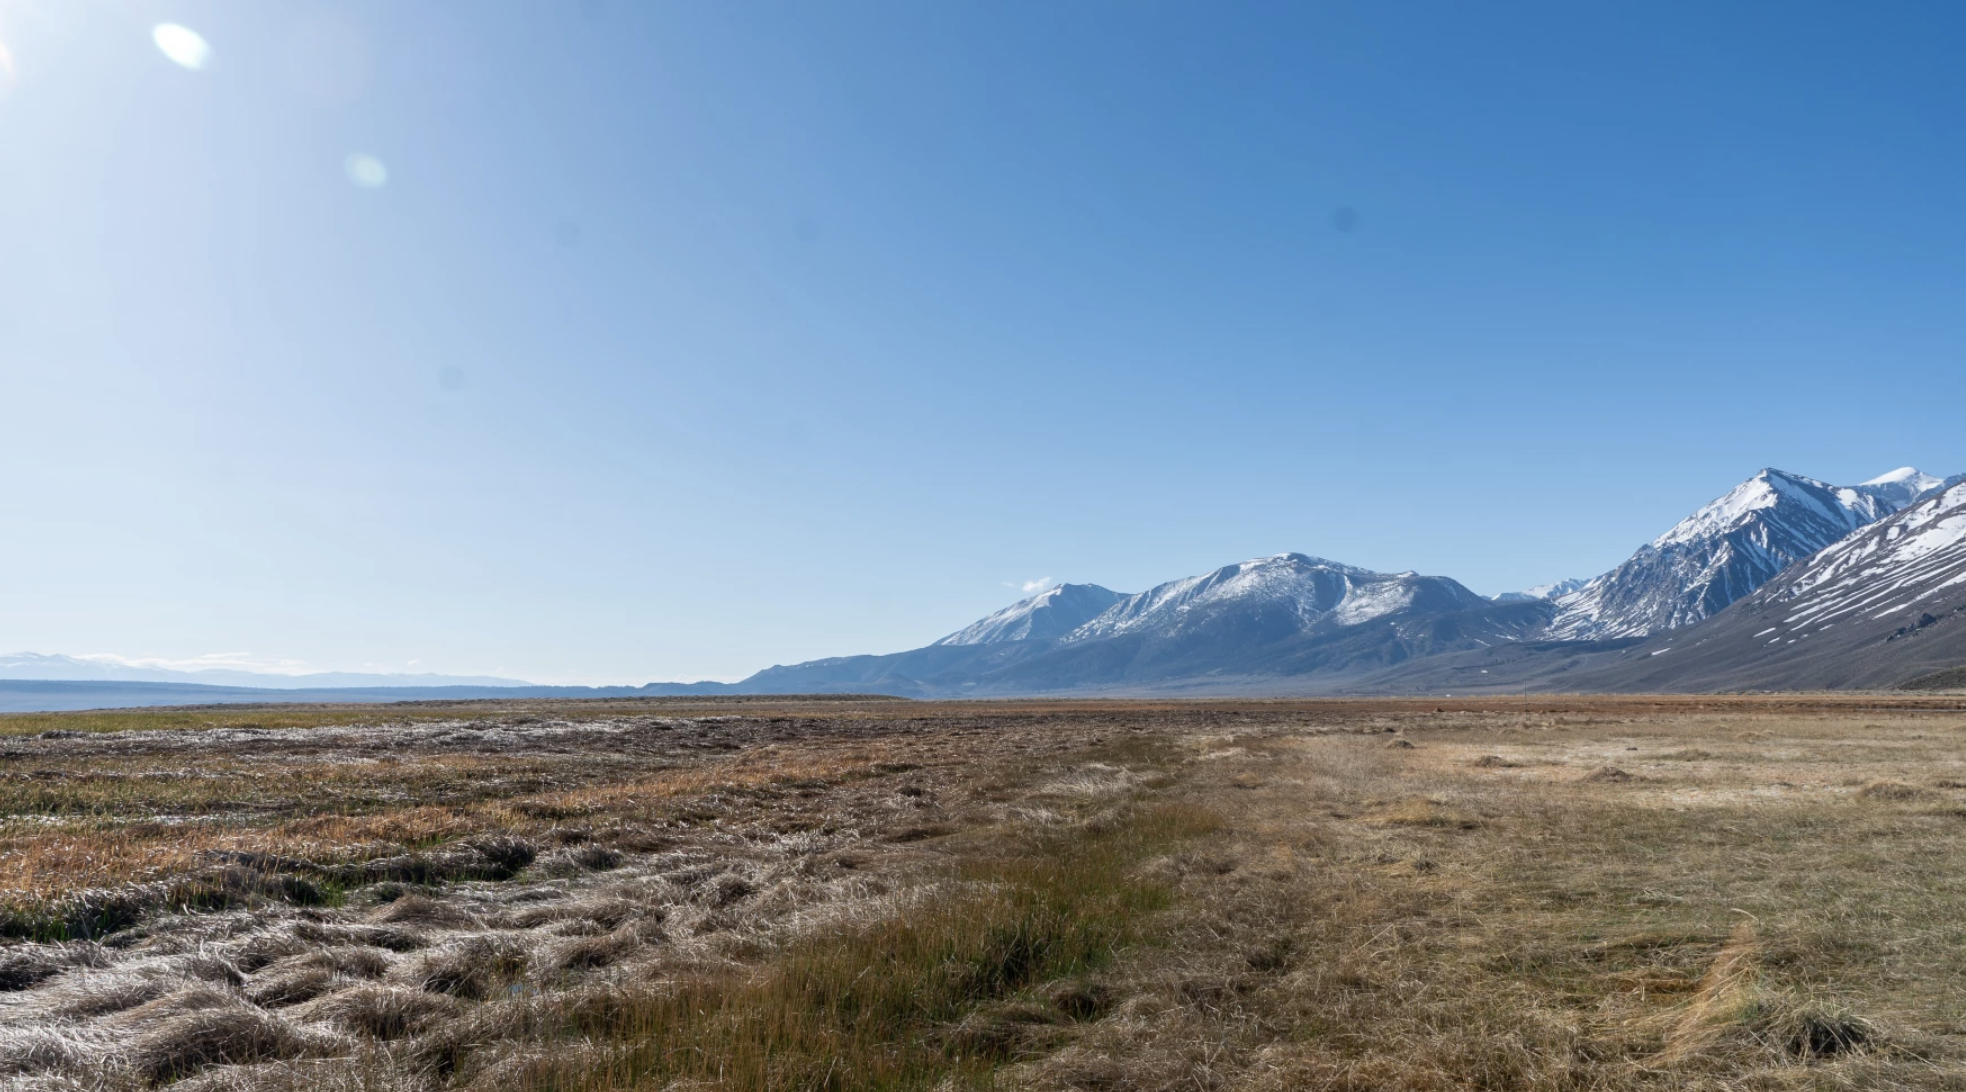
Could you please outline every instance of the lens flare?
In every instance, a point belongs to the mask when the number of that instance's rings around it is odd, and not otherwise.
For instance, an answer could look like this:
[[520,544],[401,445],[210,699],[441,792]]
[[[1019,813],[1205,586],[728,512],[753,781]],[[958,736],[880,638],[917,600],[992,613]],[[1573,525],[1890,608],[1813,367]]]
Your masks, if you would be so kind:
[[388,173],[384,164],[372,156],[364,153],[355,153],[348,156],[344,165],[345,172],[350,181],[358,187],[366,189],[380,189],[387,183]]
[[4,101],[11,94],[16,82],[16,74],[13,59],[4,41],[0,41],[0,101]]
[[168,59],[185,68],[196,71],[204,68],[211,58],[212,49],[205,39],[195,31],[180,25],[166,23],[155,26],[152,36],[155,43]]

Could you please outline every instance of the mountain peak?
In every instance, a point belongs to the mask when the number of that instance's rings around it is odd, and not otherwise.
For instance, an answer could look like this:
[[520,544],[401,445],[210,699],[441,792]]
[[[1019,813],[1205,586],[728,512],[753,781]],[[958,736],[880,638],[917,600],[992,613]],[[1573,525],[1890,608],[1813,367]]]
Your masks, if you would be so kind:
[[1058,585],[1002,609],[934,643],[938,646],[980,645],[1014,641],[1057,639],[1076,629],[1105,611],[1123,598],[1121,594],[1097,585],[1068,583]]
[[1578,590],[1585,586],[1586,580],[1575,578],[1570,578],[1532,587],[1519,591],[1506,592],[1490,597],[1497,602],[1530,602],[1554,599]]
[[1876,498],[1890,505],[1893,510],[1901,509],[1946,486],[1946,481],[1911,467],[1903,467],[1879,476],[1854,487],[1855,491]]
[[1922,486],[1931,483],[1936,483],[1940,480],[1924,473],[1916,468],[1907,466],[1885,473],[1860,484],[1867,485],[1878,485],[1908,483],[1916,483]]
[[1752,520],[1755,513],[1776,506],[1785,497],[1807,492],[1811,486],[1824,491],[1832,488],[1823,483],[1774,468],[1765,468],[1677,523],[1650,543],[1653,550],[1664,550],[1676,545],[1696,542],[1736,528]]
[[[1674,645],[1700,650],[1676,664],[1654,666],[1646,654],[1624,662],[1611,679],[1624,688],[1786,689],[1893,686],[1917,675],[1958,665],[1966,648],[1966,489],[1955,483],[1804,558],[1728,609],[1671,639]],[[1915,482],[1917,476],[1906,476],[1888,484]]]
[[1912,503],[1927,477],[1908,468],[1857,487],[1841,487],[1768,466],[1679,522],[1622,565],[1557,600],[1558,614],[1550,629],[1552,637],[1585,639],[1640,636],[1697,622],[1757,589],[1788,565]]
[[1070,642],[1101,639],[1134,632],[1178,633],[1227,614],[1245,618],[1268,617],[1287,627],[1308,627],[1316,624],[1353,625],[1423,604],[1432,609],[1468,609],[1486,602],[1456,582],[1440,577],[1381,573],[1298,553],[1283,553],[1226,566],[1212,572],[1166,583],[1124,599],[1068,636]]

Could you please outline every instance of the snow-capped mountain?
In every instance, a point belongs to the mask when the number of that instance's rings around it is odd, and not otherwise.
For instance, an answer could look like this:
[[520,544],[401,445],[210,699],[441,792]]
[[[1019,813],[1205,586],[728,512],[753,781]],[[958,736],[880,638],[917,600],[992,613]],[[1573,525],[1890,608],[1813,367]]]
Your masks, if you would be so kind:
[[[1945,597],[1966,594],[1966,558],[1950,568],[1966,537],[1966,476],[1945,482],[1908,467],[1847,488],[1772,469],[1763,471],[1681,521],[1613,571],[1587,582],[1564,581],[1486,599],[1445,577],[1382,573],[1295,553],[1256,558],[1125,596],[1093,585],[1064,585],[1003,609],[926,648],[880,656],[850,656],[766,669],[732,688],[742,693],[877,692],[923,697],[1092,693],[1291,693],[1509,689],[1682,689],[1741,685],[1731,663],[1756,658],[1714,641],[1744,641],[1780,661],[1783,685],[1835,685],[1865,656],[1878,662],[1867,678],[1896,680],[1931,657],[1903,655],[1910,641],[1942,661],[1966,662],[1966,638],[1933,637],[1966,629],[1966,605]],[[1794,675],[1795,648],[1839,648],[1824,631],[1858,631],[1854,621],[1832,621],[1790,641],[1783,626],[1804,624],[1813,613],[1857,610],[1874,621],[1897,610],[1901,615],[1868,649],[1843,653],[1848,662],[1814,664],[1815,679]],[[1860,571],[1869,591],[1857,592],[1857,576],[1839,576],[1834,604],[1786,609],[1794,622],[1760,623],[1743,639],[1733,620],[1779,597],[1828,596],[1829,580],[1800,573]],[[1921,598],[1913,605],[1868,598],[1900,593]]]
[[937,646],[975,645],[1028,640],[1051,640],[1063,637],[1096,617],[1124,598],[1122,594],[1097,585],[1083,584],[1061,584],[996,612],[933,643]]
[[1533,587],[1519,591],[1501,593],[1492,597],[1495,602],[1530,602],[1554,599],[1580,589],[1588,582],[1582,579],[1573,578]]
[[[1064,691],[1183,690],[1198,686],[1274,686],[1279,679],[1341,678],[1437,653],[1516,641],[1545,627],[1553,609],[1545,602],[1497,604],[1444,577],[1381,573],[1298,554],[1253,559],[1121,598],[1101,587],[1076,592],[1058,589],[1013,605],[925,648],[882,656],[844,657],[770,668],[736,685],[745,692],[878,692],[922,697],[1052,693]],[[1073,611],[1096,605],[1101,594],[1117,600],[1068,632],[1049,638]]]
[[1126,598],[1064,637],[1065,642],[1091,641],[1134,633],[1154,633],[1172,636],[1225,615],[1303,630],[1323,621],[1338,626],[1356,625],[1391,613],[1415,609],[1438,611],[1464,610],[1486,605],[1487,601],[1453,580],[1411,573],[1383,574],[1300,554],[1284,554],[1245,561],[1198,576],[1175,580]]
[[1946,486],[1948,482],[1910,467],[1903,467],[1853,487],[1859,492],[1873,496],[1891,505],[1894,511],[1902,509]]
[[1660,635],[1628,652],[1626,662],[1604,673],[1602,683],[1624,689],[1793,688],[1895,685],[1922,674],[1966,664],[1966,481],[1961,481],[1856,532],[1800,562],[1716,616],[1690,629]]
[[1767,586],[1752,607],[1782,614],[1765,644],[1793,644],[1839,625],[1892,626],[1888,641],[1917,636],[1966,605],[1966,482],[1940,492],[1879,523],[1831,545]]
[[1940,483],[1937,479],[1906,467],[1856,487],[1842,487],[1768,468],[1687,517],[1615,569],[1554,600],[1557,612],[1548,636],[1568,640],[1638,637],[1692,624],[1714,614],[1757,589],[1794,562],[1899,509]]

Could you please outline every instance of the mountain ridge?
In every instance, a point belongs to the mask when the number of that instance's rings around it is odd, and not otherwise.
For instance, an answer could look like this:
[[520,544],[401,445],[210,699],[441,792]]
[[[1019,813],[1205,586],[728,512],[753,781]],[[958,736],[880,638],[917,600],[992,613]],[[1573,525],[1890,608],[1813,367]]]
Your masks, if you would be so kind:
[[[1489,599],[1446,577],[1383,573],[1296,552],[1255,558],[1124,596],[1095,585],[1060,586],[1005,608],[924,650],[775,666],[735,685],[744,691],[874,689],[918,697],[969,697],[1067,693],[1319,692],[1503,686],[1531,678],[1555,686],[1568,679],[1622,689],[1625,674],[1670,686],[1667,638],[1720,615],[1799,562],[1945,488],[1941,480],[1907,466],[1849,488],[1768,467],[1671,526],[1620,567],[1589,581],[1565,581]],[[1063,587],[1092,589],[1112,604],[1068,631],[1058,632],[1098,602],[1056,614],[1044,628],[1024,624],[1064,597]]]
[[1548,636],[1571,641],[1644,636],[1697,623],[1760,587],[1792,563],[1903,507],[1938,479],[1906,467],[1856,487],[1841,487],[1773,468],[1766,468],[1681,520],[1616,567],[1555,600],[1558,609]]
[[[1966,664],[1966,476],[1942,480],[1907,466],[1847,488],[1767,467],[1677,522],[1608,573],[1485,598],[1449,577],[1382,572],[1295,552],[1253,558],[1128,594],[1093,584],[1058,584],[1010,604],[922,648],[887,654],[838,656],[766,668],[737,683],[656,684],[606,690],[648,695],[884,693],[919,698],[1108,694],[1380,693],[1546,689],[1720,689],[1743,686],[1890,685]],[[461,686],[516,695],[554,690],[502,678],[331,673],[273,675],[217,669],[189,672],[73,657],[21,654],[0,659],[0,680],[57,677],[245,687],[313,694],[430,692]]]
[[1272,678],[1293,672],[1374,670],[1442,650],[1522,637],[1548,624],[1549,604],[1497,604],[1449,578],[1412,573],[1381,573],[1304,554],[1288,553],[1247,560],[1125,596],[1087,622],[1055,639],[1020,638],[997,622],[1030,616],[1056,588],[1010,606],[951,636],[1002,632],[1004,640],[939,641],[924,648],[877,656],[838,657],[771,667],[735,685],[741,691],[870,689],[912,697],[1041,694],[1108,688],[1153,688],[1177,679],[1253,671]]

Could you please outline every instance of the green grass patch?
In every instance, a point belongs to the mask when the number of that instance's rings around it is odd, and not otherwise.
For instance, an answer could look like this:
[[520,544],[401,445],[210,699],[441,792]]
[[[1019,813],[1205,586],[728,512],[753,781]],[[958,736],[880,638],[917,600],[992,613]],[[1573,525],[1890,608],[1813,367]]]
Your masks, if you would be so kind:
[[[1019,1049],[1016,1034],[963,1034],[992,1006],[1019,997],[1042,999],[1042,986],[1104,967],[1120,950],[1143,939],[1148,918],[1169,905],[1167,884],[1141,874],[1141,861],[1220,825],[1210,813],[1175,804],[1143,804],[1097,822],[1060,830],[1025,831],[958,865],[946,880],[881,920],[822,931],[787,948],[753,972],[701,978],[657,990],[606,994],[569,1007],[557,1032],[566,1043],[598,1044],[599,1051],[557,1056],[550,1048],[520,1086],[540,1090],[648,1089],[703,1080],[729,1090],[797,1089],[830,1092],[987,1085],[990,1072]],[[1083,992],[1066,990],[1053,999],[1060,1022],[1083,1016]]]

